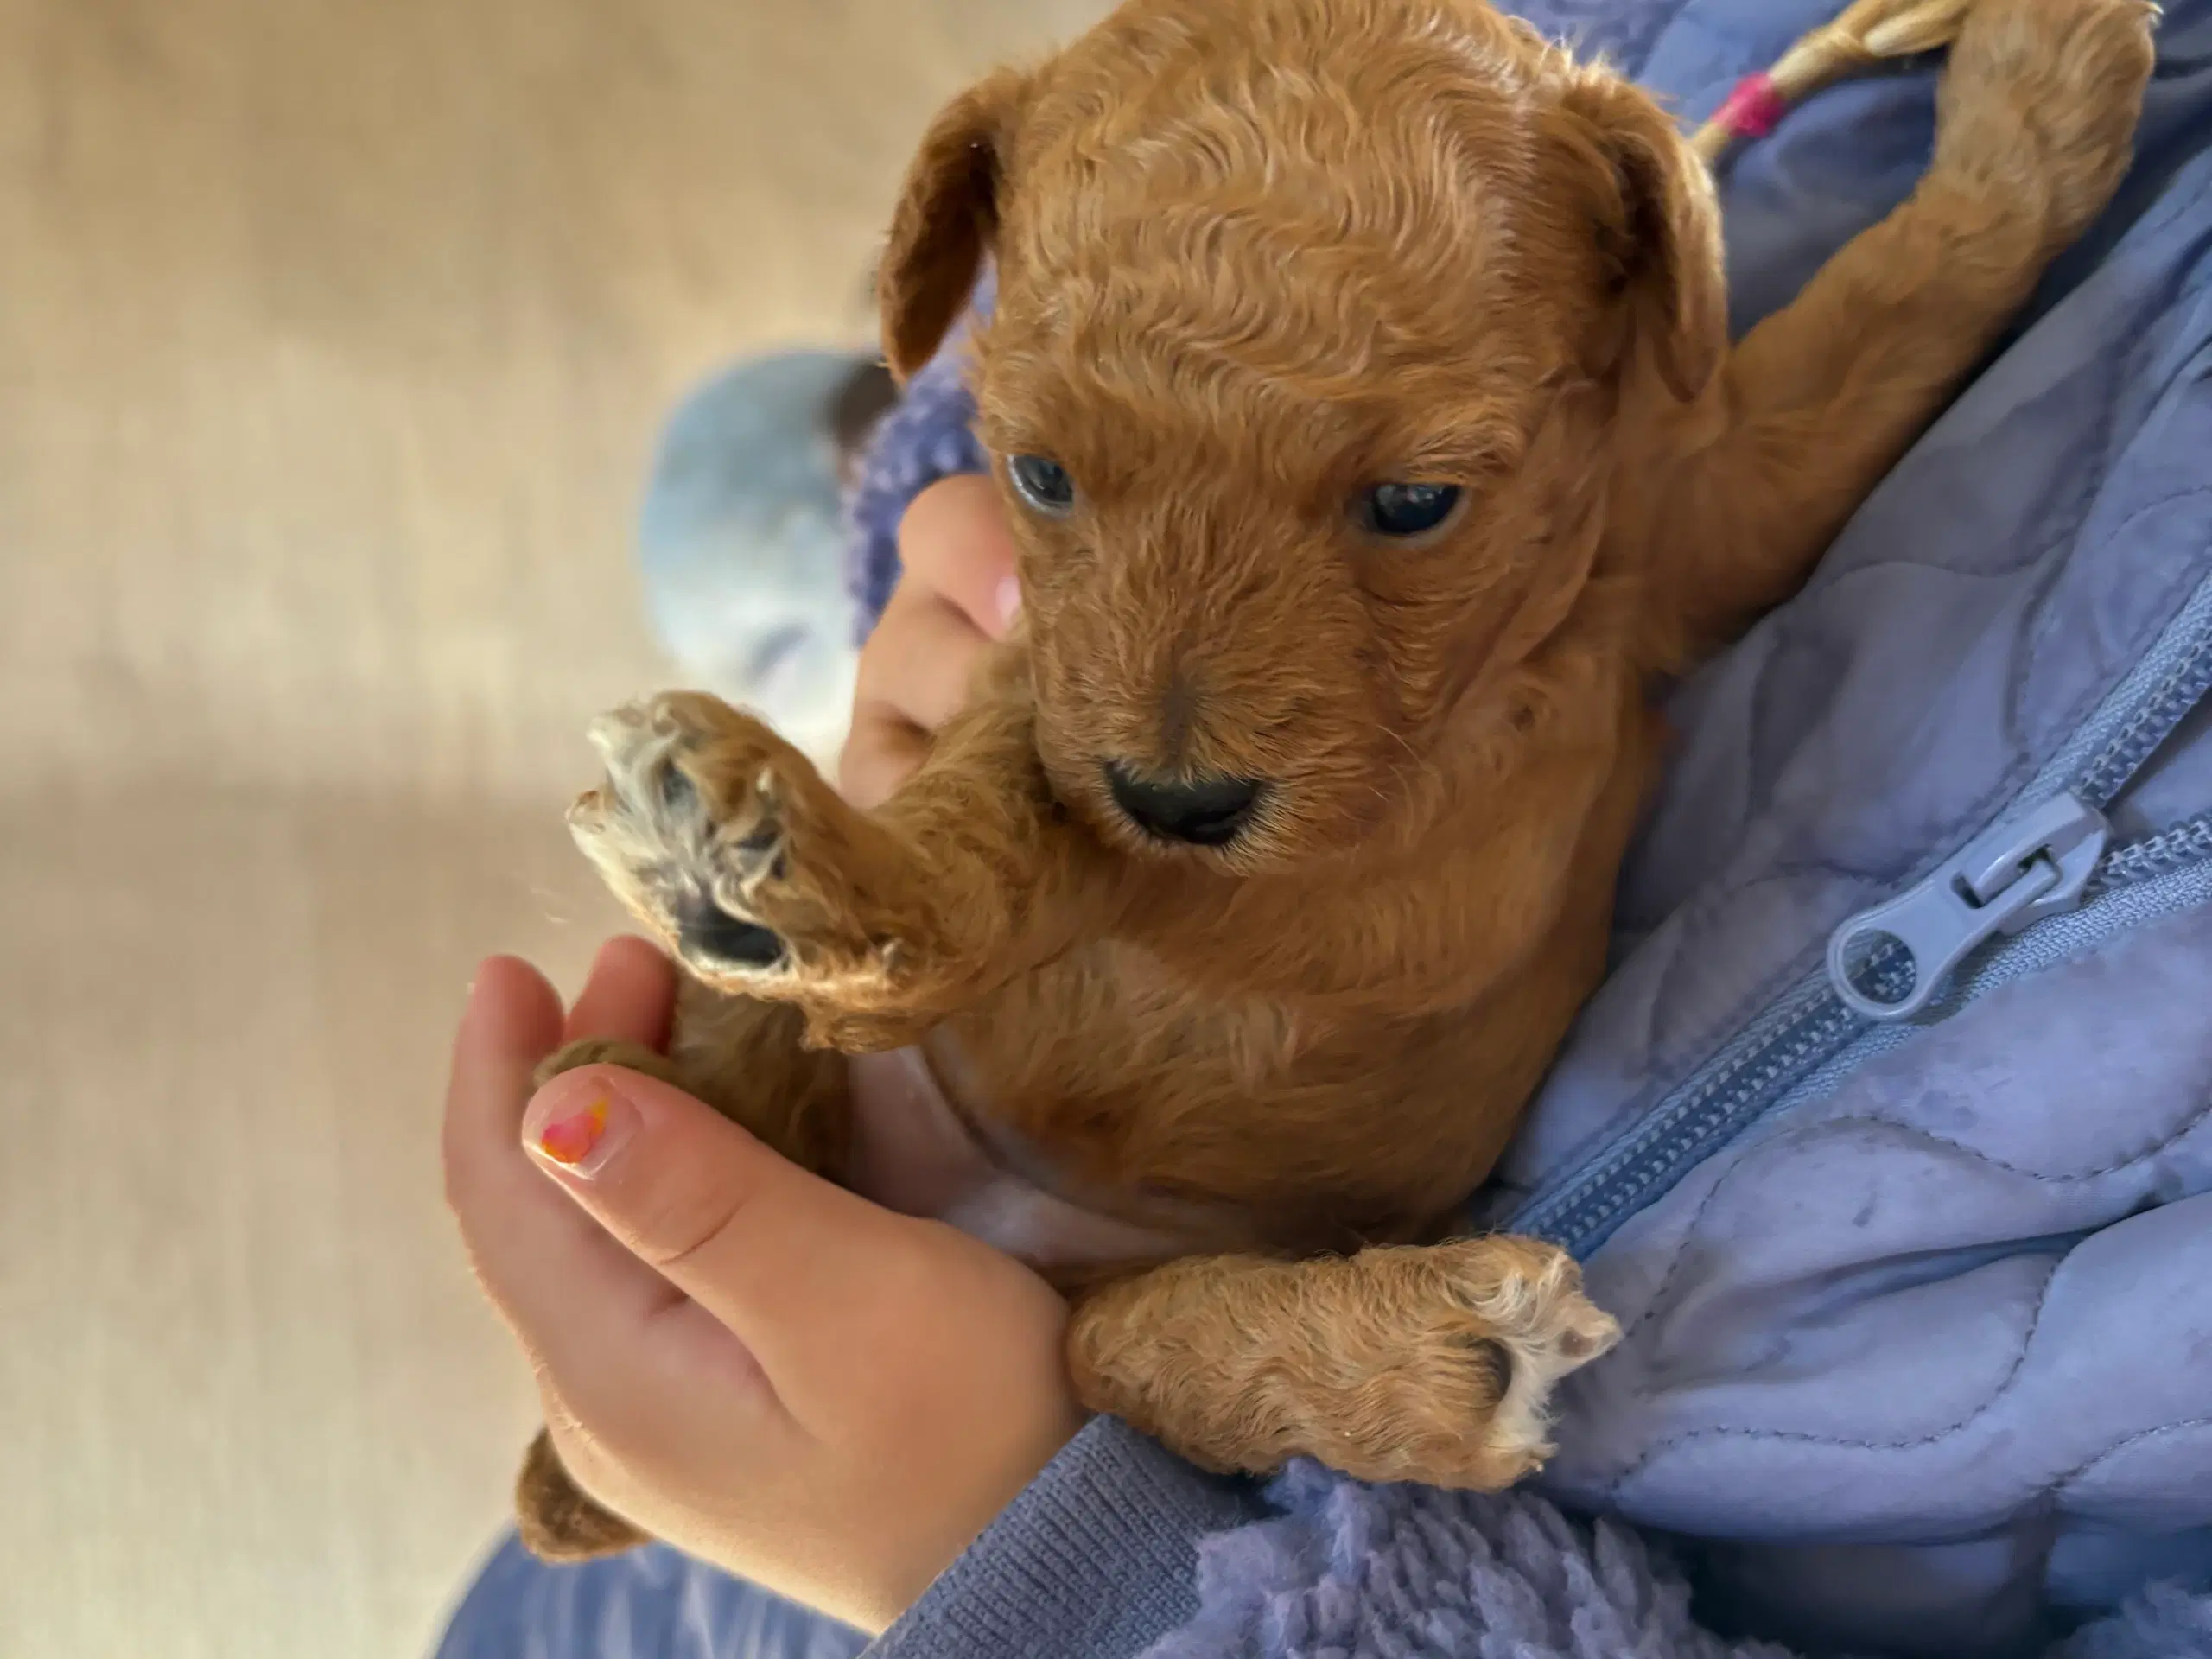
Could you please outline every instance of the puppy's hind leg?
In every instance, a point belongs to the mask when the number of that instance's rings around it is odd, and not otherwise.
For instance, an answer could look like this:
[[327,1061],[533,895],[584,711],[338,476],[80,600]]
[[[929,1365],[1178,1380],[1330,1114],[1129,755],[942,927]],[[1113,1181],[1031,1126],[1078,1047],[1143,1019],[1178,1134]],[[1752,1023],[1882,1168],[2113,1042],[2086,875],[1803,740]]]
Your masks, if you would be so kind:
[[2031,295],[2049,264],[2104,211],[2126,170],[2152,68],[2154,7],[2141,0],[1973,0],[1941,81],[1934,161],[1914,196],[1840,251],[1790,305],[1753,328],[1697,404],[1658,416],[1659,442],[1624,472],[1616,522],[1649,527],[1655,593],[1679,604],[1655,609],[1655,658],[1674,662],[1732,632],[1794,590],[1859,503],[1938,412]]

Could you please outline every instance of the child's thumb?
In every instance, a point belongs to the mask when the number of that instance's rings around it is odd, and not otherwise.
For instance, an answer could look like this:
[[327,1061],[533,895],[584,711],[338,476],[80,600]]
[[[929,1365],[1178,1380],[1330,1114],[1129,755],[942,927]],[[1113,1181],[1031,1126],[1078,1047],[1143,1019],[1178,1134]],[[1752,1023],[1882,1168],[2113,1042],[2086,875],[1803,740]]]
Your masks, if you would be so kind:
[[611,1065],[589,1065],[560,1075],[537,1092],[524,1117],[523,1135],[535,1159],[615,1238],[730,1328],[773,1373],[781,1334],[798,1328],[850,1272],[863,1271],[870,1245],[895,1218],[785,1160],[698,1099],[651,1077]]

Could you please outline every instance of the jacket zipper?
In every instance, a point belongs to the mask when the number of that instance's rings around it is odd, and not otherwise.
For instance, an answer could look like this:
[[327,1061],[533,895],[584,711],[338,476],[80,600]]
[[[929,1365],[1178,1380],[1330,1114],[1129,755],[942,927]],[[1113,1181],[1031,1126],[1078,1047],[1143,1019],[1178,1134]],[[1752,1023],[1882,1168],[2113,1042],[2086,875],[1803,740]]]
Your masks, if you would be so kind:
[[[1586,1260],[1626,1221],[1671,1190],[1681,1178],[1816,1076],[1829,1087],[1887,1041],[1859,1042],[1872,1033],[1902,1039],[1915,1016],[1945,1017],[2023,964],[2041,965],[2054,942],[2126,888],[2160,887],[2174,909],[2199,900],[2196,882],[2167,879],[2212,868],[2212,812],[2139,842],[2112,847],[2103,811],[2212,688],[2212,579],[2206,580],[2166,627],[2158,641],[2018,798],[2032,804],[2003,819],[1895,898],[1849,918],[1832,935],[1824,966],[1797,982],[1625,1131],[1497,1220],[1499,1230],[1547,1238]],[[2125,920],[2131,925],[2164,911],[2136,904]]]

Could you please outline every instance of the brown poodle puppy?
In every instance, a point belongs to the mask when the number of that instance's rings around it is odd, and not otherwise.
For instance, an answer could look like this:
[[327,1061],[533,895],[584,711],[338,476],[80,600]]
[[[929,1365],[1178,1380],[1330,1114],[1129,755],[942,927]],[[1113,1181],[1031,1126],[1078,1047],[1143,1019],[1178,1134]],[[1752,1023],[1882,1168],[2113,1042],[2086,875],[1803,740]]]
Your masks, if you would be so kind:
[[[979,417],[1020,542],[1024,620],[911,782],[872,815],[849,808],[797,751],[749,717],[699,694],[661,696],[601,722],[607,778],[571,814],[577,837],[620,895],[696,976],[668,1059],[583,1045],[555,1066],[610,1058],[672,1076],[791,1157],[843,1179],[933,1112],[1033,1202],[1006,1237],[1075,1295],[1069,1358],[1080,1395],[1212,1468],[1264,1470],[1303,1452],[1361,1477],[1495,1488],[1540,1464],[1550,1384],[1613,1339],[1560,1252],[1524,1238],[1447,1238],[1452,1211],[1485,1176],[1604,962],[1614,876],[1661,743],[1648,689],[1787,594],[2118,183],[2152,59],[2143,0],[1976,0],[1948,66],[1933,168],[1917,193],[1732,351],[1715,204],[1707,170],[1651,98],[1472,0],[1135,0],[1056,58],[989,78],[938,118],[910,174],[882,271],[887,354],[904,375],[938,347],[987,257],[997,270],[996,311],[974,343]],[[541,1445],[520,1493],[532,1544],[550,1554],[593,1553],[635,1537],[574,1491]]]

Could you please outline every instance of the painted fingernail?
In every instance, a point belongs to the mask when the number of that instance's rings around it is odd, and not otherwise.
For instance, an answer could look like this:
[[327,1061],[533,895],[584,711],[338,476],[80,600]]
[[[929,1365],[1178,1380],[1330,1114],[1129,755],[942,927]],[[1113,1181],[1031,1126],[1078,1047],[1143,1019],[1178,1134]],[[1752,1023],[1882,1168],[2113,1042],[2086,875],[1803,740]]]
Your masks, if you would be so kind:
[[1022,600],[1020,586],[1017,576],[1008,575],[1001,581],[996,591],[996,599],[1003,628],[1011,628],[1020,611]]
[[550,1086],[531,1105],[524,1117],[524,1141],[544,1159],[580,1177],[588,1179],[601,1172],[628,1141],[636,1123],[632,1108],[604,1090],[582,1094]]

